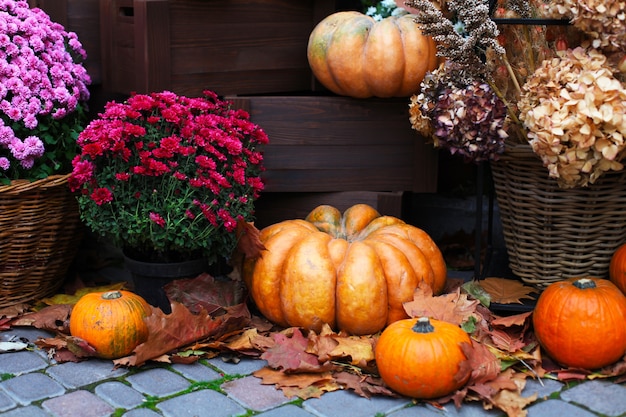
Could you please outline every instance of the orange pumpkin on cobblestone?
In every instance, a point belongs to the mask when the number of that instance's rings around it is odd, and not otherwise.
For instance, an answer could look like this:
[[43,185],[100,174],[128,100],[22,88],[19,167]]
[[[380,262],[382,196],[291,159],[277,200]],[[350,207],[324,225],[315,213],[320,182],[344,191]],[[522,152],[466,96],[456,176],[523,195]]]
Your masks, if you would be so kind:
[[89,293],[81,297],[72,309],[69,326],[71,335],[83,339],[96,350],[96,355],[101,358],[110,359],[120,358],[129,355],[139,344],[144,342],[148,336],[148,328],[143,318],[150,315],[152,310],[148,303],[140,296],[128,291],[116,290],[114,291]]
[[265,248],[257,259],[247,259],[243,274],[253,300],[260,311],[267,319],[283,327],[296,326],[317,330],[325,323],[336,329],[357,335],[374,334],[391,322],[408,317],[403,308],[403,303],[412,299],[415,289],[422,281],[437,294],[444,290],[447,272],[443,257],[438,247],[426,232],[393,216],[382,216],[370,205],[358,204],[349,208],[342,214],[337,208],[326,205],[317,207],[304,219],[288,220],[268,226],[260,231],[260,239]]
[[391,16],[377,22],[371,17],[356,11],[341,11],[328,16],[318,24],[310,34],[307,52],[309,64],[315,77],[327,88],[337,94],[356,98],[381,97],[407,97],[417,92],[426,73],[435,69],[440,59],[436,55],[436,44],[432,38],[423,35],[411,15]]
[[550,284],[540,295],[533,313],[534,332],[541,346],[550,357],[562,365],[592,370],[612,364],[622,358],[626,352],[626,296],[612,283],[606,279],[590,277],[586,278],[573,278]]
[[419,399],[432,399],[447,395],[462,387],[470,377],[471,369],[460,365],[467,359],[461,347],[462,343],[472,344],[469,335],[458,326],[447,322],[422,317],[418,319],[404,319],[391,324],[382,333],[375,347],[375,359],[380,376],[389,387],[400,394]]
[[626,294],[626,244],[623,244],[614,252],[611,258],[609,269],[609,275],[610,279],[622,292],[622,293]]

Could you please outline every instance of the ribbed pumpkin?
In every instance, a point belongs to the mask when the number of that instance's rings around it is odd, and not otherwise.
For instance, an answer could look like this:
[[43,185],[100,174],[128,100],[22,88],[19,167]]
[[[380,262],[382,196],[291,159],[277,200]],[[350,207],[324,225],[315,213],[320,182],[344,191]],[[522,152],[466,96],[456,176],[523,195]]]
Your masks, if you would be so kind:
[[459,366],[467,359],[461,348],[462,343],[472,344],[468,334],[458,326],[447,322],[422,317],[418,319],[404,319],[391,324],[382,333],[375,347],[375,356],[377,368],[382,379],[393,390],[403,395],[419,399],[432,399],[447,395],[463,386],[470,378],[470,370]]
[[310,34],[307,51],[308,61],[314,75],[326,88],[337,94],[356,98],[381,97],[407,97],[417,92],[421,82],[428,71],[432,71],[437,67],[439,59],[436,55],[436,44],[431,37],[424,36],[411,15],[391,16],[377,22],[371,17],[355,11],[343,11],[329,15],[318,24]]
[[95,349],[98,357],[109,359],[119,358],[130,354],[139,344],[144,342],[148,336],[148,328],[143,318],[151,314],[151,308],[145,300],[138,295],[128,291],[118,290],[114,291],[89,293],[81,297],[72,309],[69,326],[71,335],[82,339]]
[[610,280],[622,291],[622,293],[626,294],[626,244],[623,244],[614,252],[610,260],[609,273]]
[[285,327],[296,326],[317,330],[325,323],[334,328],[356,335],[374,334],[391,322],[408,317],[401,304],[412,299],[416,288],[422,280],[433,289],[434,293],[440,293],[445,285],[447,272],[443,257],[438,247],[426,232],[392,216],[382,216],[368,204],[358,204],[349,208],[342,214],[337,208],[327,205],[318,206],[305,219],[287,220],[267,227],[260,231],[260,240],[266,248],[257,259],[247,259],[243,274],[253,300],[260,311],[268,320]]
[[587,369],[596,369],[614,363],[626,354],[626,298],[616,286],[607,279],[589,277],[587,278],[573,278],[550,284],[541,294],[537,301],[533,314],[533,324],[535,334],[542,347],[552,359],[565,366]]

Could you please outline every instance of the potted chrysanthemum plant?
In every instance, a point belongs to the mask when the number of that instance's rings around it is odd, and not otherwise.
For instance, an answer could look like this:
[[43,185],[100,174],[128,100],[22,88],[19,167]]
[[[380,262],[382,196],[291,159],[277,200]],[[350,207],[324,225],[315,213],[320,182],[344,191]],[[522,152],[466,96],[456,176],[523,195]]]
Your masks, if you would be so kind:
[[[165,308],[169,307],[159,289],[169,279],[188,277],[202,272],[205,264],[211,265],[230,257],[237,244],[237,222],[252,221],[255,200],[264,186],[260,176],[263,169],[261,152],[256,148],[269,140],[262,129],[250,121],[248,113],[231,107],[230,103],[219,99],[215,93],[206,90],[203,97],[187,97],[164,91],[150,94],[133,94],[124,102],[109,102],[102,113],[87,125],[78,138],[81,153],[73,160],[73,171],[69,181],[72,190],[76,191],[83,221],[96,234],[108,239],[122,251],[131,272],[160,279],[148,287],[134,289],[153,303]],[[146,268],[150,273],[141,273],[136,267]],[[183,275],[178,269],[191,266]],[[150,289],[156,290],[157,294],[148,294]]]
[[67,186],[67,178],[71,170],[71,161],[77,152],[76,139],[85,124],[90,78],[82,64],[87,55],[75,33],[68,32],[39,8],[31,8],[25,0],[0,0],[0,231],[0,279],[3,290],[0,296],[0,304],[10,304],[32,300],[51,293],[60,287],[78,246],[81,225],[75,200]]

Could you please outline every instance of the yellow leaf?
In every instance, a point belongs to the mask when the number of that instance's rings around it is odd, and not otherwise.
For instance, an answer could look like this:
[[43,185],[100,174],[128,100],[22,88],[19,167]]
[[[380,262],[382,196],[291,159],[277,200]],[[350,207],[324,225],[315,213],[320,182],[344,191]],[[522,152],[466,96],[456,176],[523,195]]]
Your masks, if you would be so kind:
[[527,286],[516,280],[502,278],[490,277],[484,279],[479,282],[481,287],[491,296],[491,302],[501,304],[522,303],[521,299],[534,299],[534,297],[529,294],[535,293],[537,290],[532,287]]

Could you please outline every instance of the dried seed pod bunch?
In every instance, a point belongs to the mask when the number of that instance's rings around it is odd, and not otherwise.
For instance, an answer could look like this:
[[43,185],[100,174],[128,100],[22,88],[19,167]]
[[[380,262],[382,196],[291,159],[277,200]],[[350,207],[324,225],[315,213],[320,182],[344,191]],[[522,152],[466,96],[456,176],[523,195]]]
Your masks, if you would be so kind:
[[[439,77],[435,74],[426,79],[422,84],[422,92],[413,98],[409,106],[410,118],[413,128],[426,136],[431,137],[435,146],[448,149],[451,154],[458,154],[468,162],[479,162],[497,159],[504,151],[504,141],[508,135],[504,129],[507,113],[506,106],[487,83],[476,79],[469,84],[456,84],[446,77]],[[445,72],[441,67],[437,72]]]
[[626,51],[626,0],[553,0],[546,5],[547,13],[553,17],[570,19],[571,23],[592,38],[594,48],[609,51]]
[[615,78],[607,62],[606,56],[592,48],[578,47],[567,51],[560,57],[547,60],[526,80],[519,103],[520,119],[527,130],[530,144],[536,154],[540,156],[551,177],[557,178],[559,185],[565,189],[592,184],[606,171],[624,169],[621,160],[625,153],[626,119],[626,90],[623,84]]

